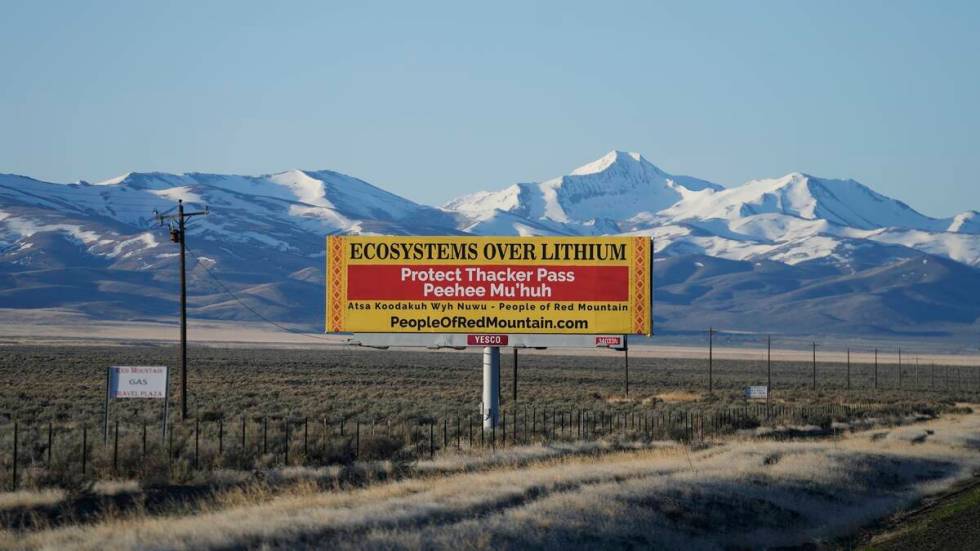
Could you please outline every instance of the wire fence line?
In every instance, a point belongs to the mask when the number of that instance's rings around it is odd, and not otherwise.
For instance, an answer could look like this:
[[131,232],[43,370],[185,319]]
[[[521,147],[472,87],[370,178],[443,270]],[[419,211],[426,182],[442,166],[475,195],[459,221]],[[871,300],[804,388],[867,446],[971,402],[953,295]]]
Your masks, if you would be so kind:
[[[88,424],[12,422],[0,427],[0,461],[12,491],[22,486],[73,486],[100,479],[133,478],[166,482],[182,480],[217,469],[249,470],[291,466],[318,467],[376,460],[411,462],[432,457],[441,452],[492,451],[515,446],[605,440],[638,442],[660,440],[691,442],[761,426],[810,427],[808,434],[824,434],[838,423],[852,423],[861,419],[935,414],[933,407],[925,403],[843,402],[833,404],[795,405],[751,403],[741,406],[636,408],[631,411],[600,409],[538,407],[529,405],[502,410],[499,426],[484,430],[480,414],[447,416],[366,423],[350,418],[272,417],[242,415],[175,423],[165,435],[161,426],[116,416],[105,435]],[[798,428],[771,433],[773,437],[800,435]]]
[[[710,328],[704,332],[705,362],[705,385],[711,394],[719,382],[730,382],[734,375],[738,382],[750,385],[765,384],[772,393],[781,387],[804,387],[801,376],[806,378],[812,390],[848,390],[951,391],[980,392],[980,365],[951,365],[946,363],[955,356],[937,356],[935,352],[921,355],[915,348],[892,344],[888,346],[876,346],[867,343],[856,346],[829,345],[813,339],[780,335],[750,334],[726,331]],[[737,373],[718,370],[718,364],[724,362],[744,362],[755,366],[749,376],[743,368]],[[727,346],[738,349],[737,357],[725,357],[717,352]],[[730,338],[731,342],[723,341],[722,337]],[[953,362],[958,364],[964,360],[960,359]]]
[[[695,441],[733,431],[767,425],[815,425],[827,431],[835,421],[848,422],[874,415],[932,414],[936,401],[976,400],[980,395],[980,367],[920,364],[912,352],[874,354],[875,363],[827,361],[838,356],[817,344],[812,347],[810,361],[767,360],[765,348],[752,360],[697,360],[683,371],[696,374],[661,390],[710,390],[689,403],[672,403],[655,400],[606,400],[592,407],[559,406],[554,403],[513,402],[502,409],[499,426],[485,431],[480,414],[446,414],[457,406],[463,411],[478,410],[459,403],[437,404],[437,415],[415,415],[392,418],[345,415],[274,415],[221,411],[197,412],[194,418],[174,424],[168,434],[144,412],[114,412],[110,418],[69,416],[50,423],[16,416],[0,423],[0,476],[5,476],[8,487],[71,486],[94,480],[123,477],[162,481],[180,480],[216,469],[248,470],[297,465],[316,466],[349,464],[355,461],[388,460],[411,462],[447,451],[494,450],[520,445],[607,439]],[[767,387],[765,403],[743,399],[741,389],[762,383]],[[816,401],[816,405],[781,403],[784,399],[790,402]],[[317,411],[308,404],[296,411]]]

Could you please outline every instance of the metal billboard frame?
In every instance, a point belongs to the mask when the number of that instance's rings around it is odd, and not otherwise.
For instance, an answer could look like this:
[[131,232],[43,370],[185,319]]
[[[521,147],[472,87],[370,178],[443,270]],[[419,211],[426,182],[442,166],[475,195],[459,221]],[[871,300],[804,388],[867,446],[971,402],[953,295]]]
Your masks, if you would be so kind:
[[[573,348],[586,349],[606,349],[624,352],[625,392],[629,396],[629,359],[628,334],[599,334],[465,333],[375,333],[362,332],[351,334],[345,345],[388,350],[393,347],[464,350],[470,348],[483,348],[483,397],[480,408],[485,429],[495,427],[498,423],[500,392],[500,347],[511,347],[514,353],[514,397],[516,401],[517,355],[519,349]],[[650,338],[654,335],[654,285],[655,239],[650,235],[650,252],[648,269]],[[475,342],[470,338],[476,336],[501,337],[505,339],[494,343]],[[330,279],[329,253],[325,260],[327,264],[325,278]]]
[[355,333],[346,341],[347,345],[384,349],[395,347],[412,347],[432,349],[452,349],[481,348],[492,346],[531,349],[562,348],[580,348],[584,349],[603,348],[623,351],[627,345],[627,336],[622,334],[582,335],[538,334],[500,334],[504,341],[498,344],[472,343],[469,338],[476,336],[489,336],[482,333],[473,334],[455,333]]

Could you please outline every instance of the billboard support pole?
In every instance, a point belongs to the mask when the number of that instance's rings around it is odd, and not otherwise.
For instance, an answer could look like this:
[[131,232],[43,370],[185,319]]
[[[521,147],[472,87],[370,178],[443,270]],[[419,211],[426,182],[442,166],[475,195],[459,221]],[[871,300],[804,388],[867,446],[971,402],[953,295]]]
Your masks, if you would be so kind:
[[499,412],[500,351],[500,347],[485,347],[483,351],[483,395],[482,408],[483,428],[492,429],[498,424]]

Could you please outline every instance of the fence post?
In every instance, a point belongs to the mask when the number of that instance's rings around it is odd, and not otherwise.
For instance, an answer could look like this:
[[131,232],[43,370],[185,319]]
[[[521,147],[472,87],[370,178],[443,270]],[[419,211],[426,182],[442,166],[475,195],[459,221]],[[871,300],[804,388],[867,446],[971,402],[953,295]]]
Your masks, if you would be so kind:
[[199,454],[199,432],[200,418],[197,416],[195,416],[195,442],[193,462],[194,468],[196,469],[198,468]]
[[531,434],[532,438],[534,437],[537,432],[536,421],[536,406],[532,406],[532,425]]
[[303,449],[304,456],[303,460],[304,464],[307,463],[308,451],[308,417],[304,417],[304,445]]
[[290,421],[287,415],[284,419],[284,433],[285,438],[284,447],[284,466],[289,467],[289,462],[290,434]]
[[515,410],[513,414],[512,431],[512,438],[511,436],[512,445],[516,445],[519,443],[518,438],[518,431],[517,426],[518,428],[517,420],[518,416]]
[[360,428],[360,423],[358,419],[355,423],[355,458],[359,458],[359,450]]
[[528,405],[524,404],[524,408],[523,425],[523,440],[525,445],[527,445],[529,441],[529,437],[527,423],[527,406]]
[[262,454],[265,455],[268,453],[268,417],[264,415],[263,420],[263,425],[262,432],[263,430],[262,439]]
[[118,471],[118,452],[119,430],[119,421],[118,417],[115,421],[114,428],[113,455],[113,474],[116,474]]
[[52,459],[53,437],[53,426],[51,422],[49,422],[48,429],[48,436],[47,459],[47,468],[51,469]]
[[493,451],[495,451],[496,445],[495,430],[496,432],[496,424],[493,424],[491,428],[491,446]]
[[18,483],[18,455],[19,425],[17,421],[14,422],[13,443],[12,472],[11,487],[11,491],[16,491]]
[[83,426],[82,451],[82,473],[83,477],[86,473],[87,467],[87,426]]
[[506,439],[507,441],[506,434],[506,412],[502,411],[501,413],[502,419],[501,425],[502,429],[502,446],[506,447]]
[[429,456],[430,460],[434,458],[434,422],[430,422],[429,439]]

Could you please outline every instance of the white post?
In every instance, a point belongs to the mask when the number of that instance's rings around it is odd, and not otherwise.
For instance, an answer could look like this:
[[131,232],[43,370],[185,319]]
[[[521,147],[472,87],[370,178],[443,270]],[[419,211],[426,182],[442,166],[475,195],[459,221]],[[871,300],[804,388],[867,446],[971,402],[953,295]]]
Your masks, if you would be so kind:
[[485,347],[483,351],[483,392],[481,410],[484,428],[491,429],[497,425],[500,413],[499,409],[500,351],[499,347]]

